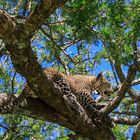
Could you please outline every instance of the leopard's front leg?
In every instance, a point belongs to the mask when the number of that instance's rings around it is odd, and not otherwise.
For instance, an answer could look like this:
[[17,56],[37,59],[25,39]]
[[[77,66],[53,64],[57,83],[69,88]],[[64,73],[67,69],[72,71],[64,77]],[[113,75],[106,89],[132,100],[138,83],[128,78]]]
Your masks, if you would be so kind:
[[88,111],[94,116],[96,116],[94,117],[98,116],[98,112],[99,108],[97,105],[96,101],[94,100],[90,94],[85,91],[80,91],[82,92],[77,92],[75,95],[77,99],[78,102]]

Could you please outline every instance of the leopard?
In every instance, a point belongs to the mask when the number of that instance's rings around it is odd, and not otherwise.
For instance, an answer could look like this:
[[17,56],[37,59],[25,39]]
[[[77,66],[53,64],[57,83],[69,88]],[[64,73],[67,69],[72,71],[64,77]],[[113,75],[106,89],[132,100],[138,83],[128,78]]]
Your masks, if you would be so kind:
[[52,76],[52,80],[59,85],[64,95],[70,96],[74,98],[73,95],[75,96],[77,101],[88,111],[92,111],[93,113],[93,114],[99,110],[105,106],[103,105],[98,105],[97,102],[93,99],[92,95],[93,91],[97,91],[99,95],[103,98],[107,98],[108,97],[113,93],[113,89],[109,81],[104,77],[102,72],[97,75],[99,76],[91,75],[70,75],[68,76],[53,68],[48,68],[50,69],[44,69],[45,74],[50,76],[50,75]]
[[[96,101],[93,99],[92,95],[93,91],[97,91],[99,95],[100,95],[104,98],[109,96],[113,93],[113,89],[111,85],[108,80],[104,77],[102,73],[100,73],[96,76],[92,75],[70,75],[68,76],[62,73],[58,70],[54,68],[47,68],[43,70],[48,79],[53,81],[53,82],[59,86],[62,92],[62,95],[66,95],[68,97],[72,97],[72,98],[77,100],[84,109],[90,112],[90,111],[94,113],[99,112],[97,111],[104,107],[99,105],[98,105]],[[16,99],[13,103],[8,104],[4,106],[0,107],[0,111],[4,113],[9,111],[11,109],[15,108],[21,104],[18,102],[22,102],[24,99],[24,96],[20,96],[22,97],[20,100],[20,97]],[[26,89],[28,90],[28,89],[34,94],[28,85],[26,85]],[[25,97],[26,98],[27,98],[27,94]],[[28,95],[31,96],[31,95],[32,94]]]

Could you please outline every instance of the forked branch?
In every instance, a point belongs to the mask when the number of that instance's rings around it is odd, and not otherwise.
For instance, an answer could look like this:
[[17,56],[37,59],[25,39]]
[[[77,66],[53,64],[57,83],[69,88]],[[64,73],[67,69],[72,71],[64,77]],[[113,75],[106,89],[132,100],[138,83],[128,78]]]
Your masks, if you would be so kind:
[[130,66],[128,72],[126,79],[124,81],[119,88],[117,92],[117,97],[115,99],[108,103],[108,105],[107,105],[100,111],[101,115],[105,116],[107,115],[115,109],[123,99],[125,95],[126,92],[131,85],[133,80],[134,80],[136,73],[136,68],[134,64]]

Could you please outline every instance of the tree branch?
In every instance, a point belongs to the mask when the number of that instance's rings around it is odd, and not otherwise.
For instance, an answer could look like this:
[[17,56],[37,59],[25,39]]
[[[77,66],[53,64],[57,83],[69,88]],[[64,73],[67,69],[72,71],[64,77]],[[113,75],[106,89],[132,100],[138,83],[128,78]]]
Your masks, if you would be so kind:
[[[119,78],[121,82],[122,83],[125,79],[125,77],[121,67],[121,65],[117,64],[114,65]],[[131,98],[136,99],[137,101],[138,97],[137,94],[134,92],[135,91],[129,88],[128,91],[129,94]],[[133,85],[133,80],[132,83],[131,85]]]
[[115,70],[113,63],[113,62],[110,56],[108,58],[113,72],[115,80],[117,84],[118,86],[119,84],[118,80]]
[[5,39],[5,36],[7,38],[11,37],[12,40],[13,37],[13,33],[15,32],[16,28],[16,24],[15,23],[8,13],[5,11],[0,10],[0,39]]
[[1,57],[6,54],[7,54],[5,46],[2,40],[0,40],[0,57]]
[[62,6],[64,5],[67,0],[41,0],[39,4],[37,5],[35,9],[28,17],[25,22],[24,29],[25,27],[26,31],[27,38],[30,37],[30,38],[34,35],[35,31],[39,29],[43,23],[54,11],[57,7]]
[[124,97],[127,90],[131,85],[131,84],[135,77],[136,73],[136,68],[134,64],[130,66],[128,72],[128,73],[126,78],[119,88],[117,93],[117,97],[115,99],[108,103],[108,105],[104,107],[104,108],[100,110],[100,113],[103,115],[107,115],[111,112],[117,107]]
[[[64,114],[52,107],[48,105],[42,100],[38,98],[33,99],[35,98],[28,97],[26,100],[26,102],[22,103],[22,105],[11,113],[21,115],[26,115],[26,116],[38,119],[45,121],[49,121],[52,122],[57,123],[70,129],[81,135],[85,136],[93,140],[93,138],[96,140],[100,137],[100,140],[104,135],[106,138],[106,140],[110,139],[111,140],[115,140],[115,139],[112,133],[109,128],[106,128],[101,131],[94,125],[91,119],[87,116],[85,112],[84,112],[80,114],[73,110],[73,112],[71,115],[68,111],[68,109],[67,108],[67,113]],[[0,106],[9,99],[9,95],[5,94],[0,94]],[[17,98],[12,95],[12,98]]]
[[[42,0],[33,13],[29,16],[25,22],[25,25],[16,23],[6,12],[0,11],[0,39],[2,36],[7,49],[10,53],[10,55],[16,71],[26,78],[28,85],[34,92],[38,97],[37,99],[29,98],[27,100],[27,104],[20,107],[16,110],[14,110],[14,113],[21,114],[35,118],[55,122],[77,132],[77,131],[82,134],[93,140],[94,139],[96,140],[104,138],[106,140],[110,139],[111,140],[115,140],[114,136],[111,131],[108,125],[100,130],[96,127],[92,121],[85,112],[84,110],[77,110],[73,108],[71,113],[67,107],[63,97],[55,93],[60,93],[59,89],[55,87],[53,83],[47,77],[43,71],[37,60],[36,54],[32,51],[30,38],[33,36],[35,31],[40,28],[45,19],[54,11],[59,4],[64,4],[65,0],[63,0],[56,2],[56,0]],[[0,94],[0,101],[6,101],[10,98],[6,95]],[[12,100],[17,97],[12,96]],[[10,34],[9,32],[10,29]]]
[[116,64],[114,65],[118,76],[122,84],[123,80],[124,82],[125,77],[120,64]]
[[119,115],[130,115],[137,116],[137,113],[136,112],[126,111],[120,111],[122,112],[118,111],[114,111],[111,113]]
[[136,85],[140,84],[140,79],[136,79],[138,80],[134,80],[132,83],[133,86]]
[[113,122],[117,124],[121,124],[132,125],[137,125],[139,121],[139,119],[137,118],[133,119],[126,117],[121,118],[123,117],[115,117],[111,119],[113,120]]

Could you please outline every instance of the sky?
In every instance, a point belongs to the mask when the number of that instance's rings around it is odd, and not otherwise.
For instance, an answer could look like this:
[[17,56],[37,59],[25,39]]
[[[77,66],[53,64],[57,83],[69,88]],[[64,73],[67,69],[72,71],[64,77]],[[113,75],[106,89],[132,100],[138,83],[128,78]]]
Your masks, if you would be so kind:
[[[110,63],[103,59],[102,58],[100,65],[97,65],[94,70],[89,74],[97,75],[101,72],[111,72],[112,71]],[[35,50],[35,49],[37,50],[37,54],[38,58],[40,58],[44,52],[45,51],[46,56],[48,53],[49,55],[49,51],[45,50],[44,49],[44,45],[43,40],[37,41],[39,40],[37,40],[32,43],[33,46],[37,46],[32,48]],[[91,56],[96,55],[96,53],[100,52],[102,49],[102,44],[100,41],[98,45],[97,44],[93,44],[91,48]],[[65,51],[72,57],[76,55],[77,53],[77,48],[74,44],[74,46],[72,46]],[[39,63],[41,64],[43,68],[44,68],[48,67],[47,68],[52,66],[53,64],[52,62],[50,63],[45,62],[47,61],[42,61],[42,59],[38,59]],[[54,132],[50,138],[46,138],[46,140],[53,140],[61,134],[58,130],[54,130]],[[11,73],[11,76],[13,76],[14,72],[14,68],[12,64],[9,62],[7,63],[5,63],[3,67],[5,67],[7,69],[13,69],[13,73]],[[17,81],[20,83],[25,83],[25,79],[18,74],[16,76]],[[133,128],[130,128],[126,134],[127,135],[129,136],[127,137],[131,137],[131,136],[134,130]],[[0,57],[0,64],[3,64],[5,61],[6,57],[2,57],[1,59]],[[3,134],[5,131],[6,130],[0,127],[0,134]],[[4,124],[7,125],[3,122],[3,118],[1,116],[0,120],[0,124]],[[15,93],[19,87],[20,86],[16,86],[15,89]],[[1,80],[0,78],[0,84],[3,84]],[[89,47],[86,43],[85,46],[85,47]],[[127,71],[127,68],[123,69],[126,71]],[[27,137],[26,140],[28,139]],[[107,73],[103,73],[105,74]],[[114,80],[113,82],[115,82]],[[0,90],[2,90],[1,88]],[[10,61],[10,58],[9,59]],[[88,70],[88,67],[87,68]]]
[[[37,49],[37,55],[39,59],[38,60],[41,65],[43,68],[47,68],[53,66],[53,65],[52,61],[51,63],[45,61],[41,59],[42,53],[43,55],[44,51],[47,56],[49,53],[49,51],[45,50],[44,47],[45,46],[44,42],[44,38],[42,38],[38,40],[34,40],[32,43],[32,46],[37,46],[32,48],[35,49],[33,50]],[[111,67],[110,63],[109,63],[103,59],[102,58],[100,65],[96,65],[96,66],[93,72],[92,70],[89,74],[98,75],[98,73],[106,71],[108,72],[112,72]],[[0,57],[0,69],[3,63],[6,69],[10,69],[13,70],[12,74],[7,71],[9,75],[13,76],[14,74],[14,69],[13,65],[10,62],[10,57],[8,63],[6,62],[5,64],[6,57],[2,57],[1,59]],[[92,56],[96,54],[102,50],[102,44],[99,40],[98,44],[92,44],[91,51],[92,52],[91,55]],[[19,83],[21,83],[21,85],[16,85],[15,90],[14,90],[16,93],[18,88],[22,88],[25,82],[25,79],[18,74],[16,74],[16,78]],[[76,55],[77,53],[77,49],[75,45],[72,46],[65,51],[72,57]],[[60,136],[60,131],[59,133],[56,129],[53,135],[48,139],[45,140],[54,140],[59,134]],[[132,127],[131,129],[129,129],[127,134],[130,138],[134,130]],[[4,124],[3,119],[4,118],[0,117],[0,124]],[[3,134],[4,132],[4,128],[3,130],[0,126],[0,134]],[[126,73],[128,69],[127,67],[124,67],[124,73]],[[0,77],[0,87],[3,83],[3,81]],[[140,92],[140,87],[138,86],[134,87],[137,88]],[[85,44],[84,45],[85,47],[89,47],[89,45]],[[0,90],[4,91],[6,89],[2,89],[2,86]],[[140,46],[140,42],[138,42],[139,48]],[[112,84],[116,82],[114,81],[112,81]],[[106,74],[105,72],[104,74]],[[88,70],[88,67],[87,68]]]

